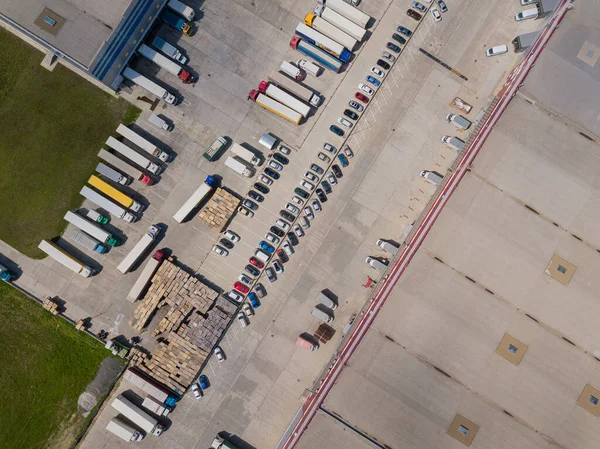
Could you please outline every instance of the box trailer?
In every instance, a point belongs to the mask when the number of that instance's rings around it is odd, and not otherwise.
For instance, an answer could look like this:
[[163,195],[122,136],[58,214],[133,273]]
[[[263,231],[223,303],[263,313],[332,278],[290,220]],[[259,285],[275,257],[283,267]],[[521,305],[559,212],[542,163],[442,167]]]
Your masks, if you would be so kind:
[[159,166],[151,161],[147,158],[113,137],[111,136],[106,140],[106,145],[144,169],[149,171],[154,174],[158,174],[161,170]]
[[146,393],[163,402],[167,401],[171,393],[165,388],[161,386],[143,373],[139,372],[136,368],[130,367],[124,372],[123,377],[134,386],[141,389]]
[[174,127],[171,123],[166,123],[168,122],[159,116],[154,114],[152,114],[148,117],[148,121],[159,128],[166,131],[172,131]]
[[321,4],[325,3],[326,7],[330,8],[353,22],[363,28],[365,29],[371,18],[371,17],[343,0],[317,0],[317,2]]
[[152,185],[153,179],[149,176],[143,173],[139,170],[132,166],[127,162],[119,158],[115,155],[103,149],[101,149],[98,154],[99,157],[112,166],[118,169],[124,173],[130,176],[134,179],[141,182],[146,185]]
[[101,175],[114,182],[122,185],[126,185],[129,183],[129,179],[127,176],[120,173],[116,170],[100,162],[96,167],[96,171]]
[[357,40],[339,28],[318,16],[313,13],[309,13],[305,16],[304,23],[308,26],[330,38],[342,45],[350,51],[354,50],[357,44]]
[[99,254],[103,254],[109,249],[97,240],[86,234],[82,231],[74,227],[72,227],[66,231],[64,235],[74,241],[78,243],[86,248]]
[[290,42],[290,47],[297,50],[307,56],[312,58],[328,69],[338,73],[344,63],[329,53],[306,41],[297,36],[293,36]]
[[260,164],[260,159],[253,153],[247,149],[236,143],[233,143],[230,151],[241,159],[251,164],[256,167]]
[[43,239],[37,247],[53,259],[72,271],[86,278],[94,274],[94,270],[80,261],[69,253],[52,242]]
[[189,84],[193,82],[194,78],[193,74],[179,65],[173,60],[163,55],[145,44],[141,44],[137,50],[142,56],[153,62],[175,76],[176,76],[185,83]]
[[299,113],[306,118],[310,112],[310,106],[286,92],[278,87],[263,80],[258,87],[258,91],[268,96]]
[[120,206],[86,186],[84,186],[79,193],[84,197],[106,211],[115,216],[122,219],[127,222],[132,222],[135,220],[135,216]]
[[249,94],[249,99],[251,99],[265,109],[297,125],[302,120],[302,114],[290,108],[263,94],[256,90],[252,90]]
[[120,123],[116,131],[122,136],[149,154],[159,159],[164,162],[168,162],[170,159],[169,155],[165,152],[161,150],[155,145],[137,133]]
[[233,170],[237,173],[246,177],[253,177],[254,171],[248,167],[247,167],[245,163],[238,159],[234,157],[229,157],[225,160],[225,165]]
[[216,436],[212,443],[210,448],[213,449],[238,449],[238,447],[218,436]]
[[114,408],[125,417],[148,434],[160,435],[164,429],[158,422],[158,421],[139,407],[135,405],[127,399],[120,393],[113,401],[111,405]]
[[147,396],[143,401],[142,406],[153,413],[160,416],[167,416],[173,410],[168,406],[151,396]]
[[143,439],[143,435],[137,430],[131,426],[127,424],[117,416],[111,420],[109,422],[106,427],[108,431],[128,442],[134,441],[138,441]]
[[366,29],[358,25],[335,11],[334,10],[323,5],[317,5],[314,10],[314,14],[321,17],[321,18],[334,25],[355,39],[359,42],[363,40],[366,34]]
[[132,288],[127,296],[127,301],[134,303],[142,295],[149,283],[152,277],[160,265],[164,257],[164,253],[158,249],[149,260]]
[[295,30],[295,34],[322,49],[328,52],[339,59],[344,62],[349,62],[352,56],[351,52],[342,45],[330,38],[306,25],[303,23],[299,23]]
[[301,81],[304,77],[303,73],[302,72],[299,68],[287,61],[283,61],[281,65],[280,66],[280,71],[286,74],[291,77],[297,81]]
[[159,37],[157,37],[153,40],[152,44],[154,47],[168,56],[184,65],[187,63],[188,59],[178,48],[172,45]]
[[182,223],[186,218],[192,211],[214,188],[216,181],[213,176],[208,176],[205,180],[199,187],[188,199],[173,216],[174,220],[178,222],[178,223]]
[[170,104],[176,104],[177,100],[176,97],[165,89],[154,82],[128,67],[126,67],[122,73],[125,78],[131,81],[154,95]]
[[117,267],[117,270],[123,274],[126,274],[157,237],[160,231],[160,227],[157,225],[151,225],[147,232],[142,237]]
[[191,22],[194,18],[195,14],[194,10],[190,7],[177,0],[168,0],[167,7],[176,12]]
[[[80,215],[68,210],[64,217],[65,220],[76,227],[80,229],[100,242],[105,243],[110,246],[114,246],[118,244],[118,240],[108,232],[95,223],[90,222]],[[94,210],[89,212],[95,212]]]
[[118,190],[96,176],[92,174],[88,180],[89,184],[115,201],[123,206],[132,210],[135,212],[140,212],[142,209],[142,205],[127,195]]

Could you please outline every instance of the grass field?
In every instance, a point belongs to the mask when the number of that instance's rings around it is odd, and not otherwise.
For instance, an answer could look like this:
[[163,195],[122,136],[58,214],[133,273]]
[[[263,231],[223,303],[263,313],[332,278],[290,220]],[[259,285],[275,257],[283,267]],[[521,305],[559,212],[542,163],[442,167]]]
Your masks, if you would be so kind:
[[[0,340],[3,346],[0,352],[0,422],[2,426],[0,433],[0,448],[21,449],[56,447],[70,447],[83,425],[84,419],[77,412],[77,399],[95,375],[99,364],[110,353],[94,339],[77,331],[65,321],[50,314],[4,282],[0,282]],[[57,434],[61,435],[61,443],[49,445],[48,441],[56,438]]]
[[78,193],[92,172],[98,160],[96,156],[103,143],[121,122],[128,124],[134,121],[139,111],[124,101],[112,97],[60,64],[52,73],[39,66],[44,55],[0,27],[0,161],[0,200],[4,213],[0,214],[0,239],[28,256],[39,258],[45,255],[36,248],[42,239],[52,238],[60,234],[67,224],[62,220],[66,210],[79,206],[83,199]]

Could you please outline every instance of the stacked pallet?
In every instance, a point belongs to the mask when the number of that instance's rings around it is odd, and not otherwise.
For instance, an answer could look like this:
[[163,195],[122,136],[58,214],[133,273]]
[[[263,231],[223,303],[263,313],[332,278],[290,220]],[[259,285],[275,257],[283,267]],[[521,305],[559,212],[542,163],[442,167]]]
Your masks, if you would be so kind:
[[168,312],[166,316],[160,321],[158,325],[153,332],[152,335],[155,336],[165,332],[169,332],[174,329],[177,329],[189,313],[193,310],[193,306],[186,302],[184,306],[177,308],[171,308]]
[[46,297],[43,303],[43,308],[47,310],[54,315],[58,315],[59,311],[58,304],[54,299],[50,297]]
[[322,323],[314,334],[315,339],[319,342],[323,343],[327,343],[333,336],[335,331],[328,325],[324,323],[323,324]]
[[218,233],[222,232],[224,228],[234,214],[236,209],[239,204],[240,200],[230,193],[223,189],[218,188],[206,205],[199,214],[197,217],[209,227]]
[[77,321],[75,325],[75,329],[79,331],[85,331],[87,327],[86,325],[86,321],[85,319],[81,319]]
[[192,314],[189,320],[186,324],[182,324],[177,332],[180,336],[191,342],[199,348],[207,352],[210,352],[222,335],[230,322],[236,310],[236,306],[221,296],[215,301],[215,307],[209,311],[208,315],[204,317],[198,314]]

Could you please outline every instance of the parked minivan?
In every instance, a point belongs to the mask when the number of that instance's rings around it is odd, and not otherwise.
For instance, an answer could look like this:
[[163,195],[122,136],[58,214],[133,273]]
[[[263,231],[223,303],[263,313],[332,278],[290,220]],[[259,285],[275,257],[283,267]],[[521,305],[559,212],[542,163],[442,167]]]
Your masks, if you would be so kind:
[[331,309],[333,310],[337,308],[337,304],[322,292],[320,292],[317,296],[316,300],[326,307]]
[[317,319],[323,322],[328,323],[332,322],[334,319],[334,317],[326,312],[316,307],[312,310],[312,315]]
[[520,12],[515,15],[515,20],[518,21],[522,21],[524,20],[537,18],[539,13],[537,7],[535,8],[531,8]]

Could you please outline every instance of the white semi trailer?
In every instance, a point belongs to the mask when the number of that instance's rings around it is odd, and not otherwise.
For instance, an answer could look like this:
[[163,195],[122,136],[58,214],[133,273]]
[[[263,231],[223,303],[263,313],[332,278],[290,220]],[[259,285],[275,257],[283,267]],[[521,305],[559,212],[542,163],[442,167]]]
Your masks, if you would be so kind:
[[213,176],[208,176],[206,179],[192,195],[186,201],[176,213],[173,217],[178,223],[182,223],[185,219],[192,211],[214,188],[216,181]]
[[118,266],[117,270],[123,274],[126,274],[156,238],[160,231],[160,227],[157,225],[152,225],[132,249]]
[[91,276],[94,272],[92,268],[86,265],[63,249],[51,242],[43,239],[37,247],[53,259],[72,271],[86,278]]
[[158,421],[143,410],[121,395],[118,395],[113,401],[111,405],[114,408],[126,418],[148,434],[160,435],[165,428],[159,424]]
[[157,147],[149,141],[138,134],[129,128],[123,125],[124,124],[119,124],[116,131],[122,136],[136,145],[141,149],[164,162],[168,162],[170,158],[168,154]]
[[128,159],[132,161],[141,167],[149,171],[154,174],[160,173],[160,167],[141,154],[137,152],[123,143],[111,136],[107,139],[106,144],[108,146]]
[[120,206],[93,190],[86,186],[83,186],[80,192],[81,195],[109,213],[130,223],[135,220],[135,216]]
[[176,104],[177,100],[175,96],[157,84],[127,66],[123,72],[123,76],[127,79],[131,81],[154,95],[170,104]]
[[143,436],[138,430],[127,424],[117,416],[110,421],[107,425],[106,429],[110,432],[128,442],[142,440]]

